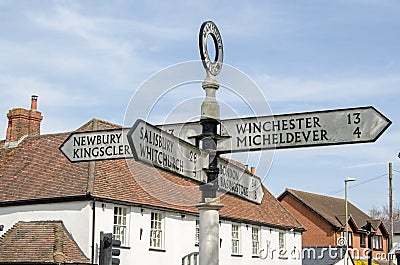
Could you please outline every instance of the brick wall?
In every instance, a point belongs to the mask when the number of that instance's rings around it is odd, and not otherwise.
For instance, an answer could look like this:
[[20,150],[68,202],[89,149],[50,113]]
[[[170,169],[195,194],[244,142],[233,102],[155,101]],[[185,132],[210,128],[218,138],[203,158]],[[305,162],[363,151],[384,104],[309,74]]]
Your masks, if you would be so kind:
[[[287,194],[280,200],[282,205],[299,221],[306,230],[302,235],[302,247],[311,246],[338,246],[337,240],[341,235],[341,231],[335,231],[335,228],[318,215],[292,196]],[[356,255],[364,256],[365,251],[368,246],[368,238],[365,237],[366,244],[365,247],[361,247],[360,240],[361,235],[350,221],[349,230],[352,234],[352,244],[351,253]],[[381,229],[378,229],[376,235],[383,235],[382,240],[383,250],[373,250],[373,258],[380,257],[387,258],[388,247],[387,238]]]
[[376,230],[376,235],[382,236],[382,241],[383,249],[381,250],[374,250],[373,249],[374,253],[379,253],[382,257],[382,255],[386,255],[390,250],[389,248],[388,250],[388,237],[385,236],[381,228],[380,228]]
[[336,235],[335,231],[332,226],[325,221],[318,215],[312,211],[290,195],[285,195],[281,201],[282,205],[289,210],[289,211],[302,225],[307,231],[304,232],[302,236],[302,246],[336,246]]
[[37,104],[37,96],[32,96],[31,109],[29,110],[22,108],[16,108],[9,110],[7,115],[8,121],[8,126],[6,134],[6,142],[14,142],[18,140],[25,135],[34,136],[40,135],[40,125],[43,118],[40,112],[36,110]]

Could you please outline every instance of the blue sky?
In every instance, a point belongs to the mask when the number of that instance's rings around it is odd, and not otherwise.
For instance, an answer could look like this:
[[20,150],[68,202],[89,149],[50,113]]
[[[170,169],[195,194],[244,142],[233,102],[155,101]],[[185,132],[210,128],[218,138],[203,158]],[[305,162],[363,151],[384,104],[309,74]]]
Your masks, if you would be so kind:
[[[281,114],[372,105],[392,121],[392,125],[374,144],[321,147],[275,151],[272,168],[267,168],[261,163],[257,165],[257,171],[267,187],[274,195],[278,195],[288,187],[343,198],[344,180],[347,176],[358,179],[349,185],[349,199],[363,210],[388,203],[388,163],[393,161],[394,175],[394,201],[400,203],[398,190],[400,170],[399,150],[400,131],[398,113],[400,90],[400,16],[400,2],[392,0],[276,1],[36,1],[16,1],[0,0],[0,85],[2,93],[0,100],[0,138],[4,139],[7,125],[6,112],[13,107],[29,107],[31,94],[39,95],[38,107],[44,116],[42,133],[52,133],[73,130],[95,117],[120,124],[124,123],[125,110],[135,92],[150,76],[171,65],[199,59],[198,32],[203,21],[211,20],[216,23],[221,33],[224,45],[224,62],[242,71],[258,85],[268,102],[272,113]],[[193,85],[181,96],[194,97],[204,95],[200,86]]]

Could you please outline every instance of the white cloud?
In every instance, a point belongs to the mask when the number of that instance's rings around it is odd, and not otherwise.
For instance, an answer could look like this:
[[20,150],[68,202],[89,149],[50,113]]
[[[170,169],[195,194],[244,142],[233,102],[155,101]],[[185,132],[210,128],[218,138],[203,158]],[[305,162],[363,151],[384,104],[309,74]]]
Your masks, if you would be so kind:
[[350,78],[334,79],[310,79],[290,77],[273,77],[266,75],[259,75],[254,78],[262,89],[269,92],[267,96],[270,102],[295,102],[300,101],[305,102],[315,101],[322,102],[320,101],[330,102],[346,100],[354,98],[360,99],[382,95],[382,91],[386,94],[395,93],[400,85],[400,75],[378,76],[367,76]]
[[[36,41],[42,42],[42,40],[31,40],[27,43],[22,44],[14,43],[21,50],[27,50],[27,59],[37,58],[36,62],[40,64],[47,62],[49,68],[56,68],[58,73],[65,72],[75,75],[85,75],[85,80],[97,80],[106,79],[100,83],[115,83],[115,89],[124,89],[127,83],[132,83],[132,76],[139,77],[143,80],[148,75],[162,68],[160,64],[162,57],[155,58],[152,53],[160,51],[161,47],[168,45],[168,40],[186,39],[188,33],[183,29],[154,24],[131,18],[127,19],[105,16],[84,14],[81,8],[73,8],[57,4],[53,7],[39,12],[25,11],[26,16],[38,27],[40,32],[49,36],[57,36],[62,40],[51,39],[46,48],[33,46]],[[43,58],[38,59],[36,53],[42,49],[47,49],[40,54],[47,53]],[[147,75],[142,77],[143,73]]]
[[[54,6],[54,13],[49,10],[45,10],[48,12],[40,13],[34,13],[27,10],[27,15],[34,23],[42,28],[61,32],[64,34],[70,34],[78,37],[86,41],[92,48],[99,49],[105,49],[113,51],[117,51],[122,54],[129,52],[129,46],[123,43],[119,42],[114,38],[112,38],[111,32],[108,31],[115,23],[111,20],[100,18],[85,16],[69,8],[58,6]],[[50,11],[52,15],[49,15]]]
[[9,105],[9,107],[14,107],[21,103],[24,103],[28,101],[27,97],[33,94],[37,94],[46,99],[41,104],[49,106],[71,107],[74,106],[86,106],[91,103],[81,96],[70,92],[67,86],[59,86],[59,84],[49,83],[34,77],[20,77],[9,75],[0,75],[0,87],[6,88],[2,93],[4,96],[2,105]]
[[[24,77],[0,74],[0,86],[2,89],[2,96],[0,99],[0,111],[3,115],[0,116],[0,135],[5,135],[7,124],[6,112],[7,113],[9,109],[20,107],[27,109],[30,107],[30,95],[39,95],[38,108],[46,118],[52,115],[56,117],[56,116],[75,108],[95,106],[99,103],[96,98],[91,98],[87,97],[82,93],[75,93],[66,86],[61,86],[55,83],[51,83],[37,78],[24,76]],[[71,121],[59,120],[64,126]],[[45,127],[51,126],[47,120],[45,123]],[[55,131],[51,127],[49,131]],[[49,113],[50,108],[53,113]],[[0,137],[0,139],[4,139],[4,137]]]
[[181,28],[173,28],[132,19],[129,20],[112,17],[89,16],[68,7],[57,5],[54,9],[54,13],[49,16],[48,12],[40,14],[36,13],[28,12],[27,13],[31,20],[41,27],[74,35],[86,40],[93,48],[113,50],[117,52],[126,51],[121,54],[129,54],[133,45],[141,43],[144,35],[165,40],[172,39],[186,39],[189,33]]

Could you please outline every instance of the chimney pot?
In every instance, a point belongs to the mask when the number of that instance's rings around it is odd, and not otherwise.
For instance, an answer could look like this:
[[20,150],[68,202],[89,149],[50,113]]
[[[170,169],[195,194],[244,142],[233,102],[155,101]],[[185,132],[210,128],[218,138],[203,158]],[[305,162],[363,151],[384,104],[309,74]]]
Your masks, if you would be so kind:
[[255,167],[251,167],[251,174],[254,175],[255,173]]
[[37,102],[38,96],[36,95],[32,95],[31,98],[31,108],[29,109],[36,111],[37,109]]

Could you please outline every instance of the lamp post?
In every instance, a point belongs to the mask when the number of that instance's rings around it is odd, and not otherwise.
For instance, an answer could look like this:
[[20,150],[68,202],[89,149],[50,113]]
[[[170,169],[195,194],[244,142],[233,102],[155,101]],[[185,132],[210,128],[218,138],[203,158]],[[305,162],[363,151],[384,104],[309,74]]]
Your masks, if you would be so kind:
[[349,178],[349,177],[345,179],[345,209],[346,227],[346,249],[345,256],[346,260],[345,264],[348,265],[348,249],[349,241],[348,224],[348,198],[347,183],[356,180],[355,178]]

